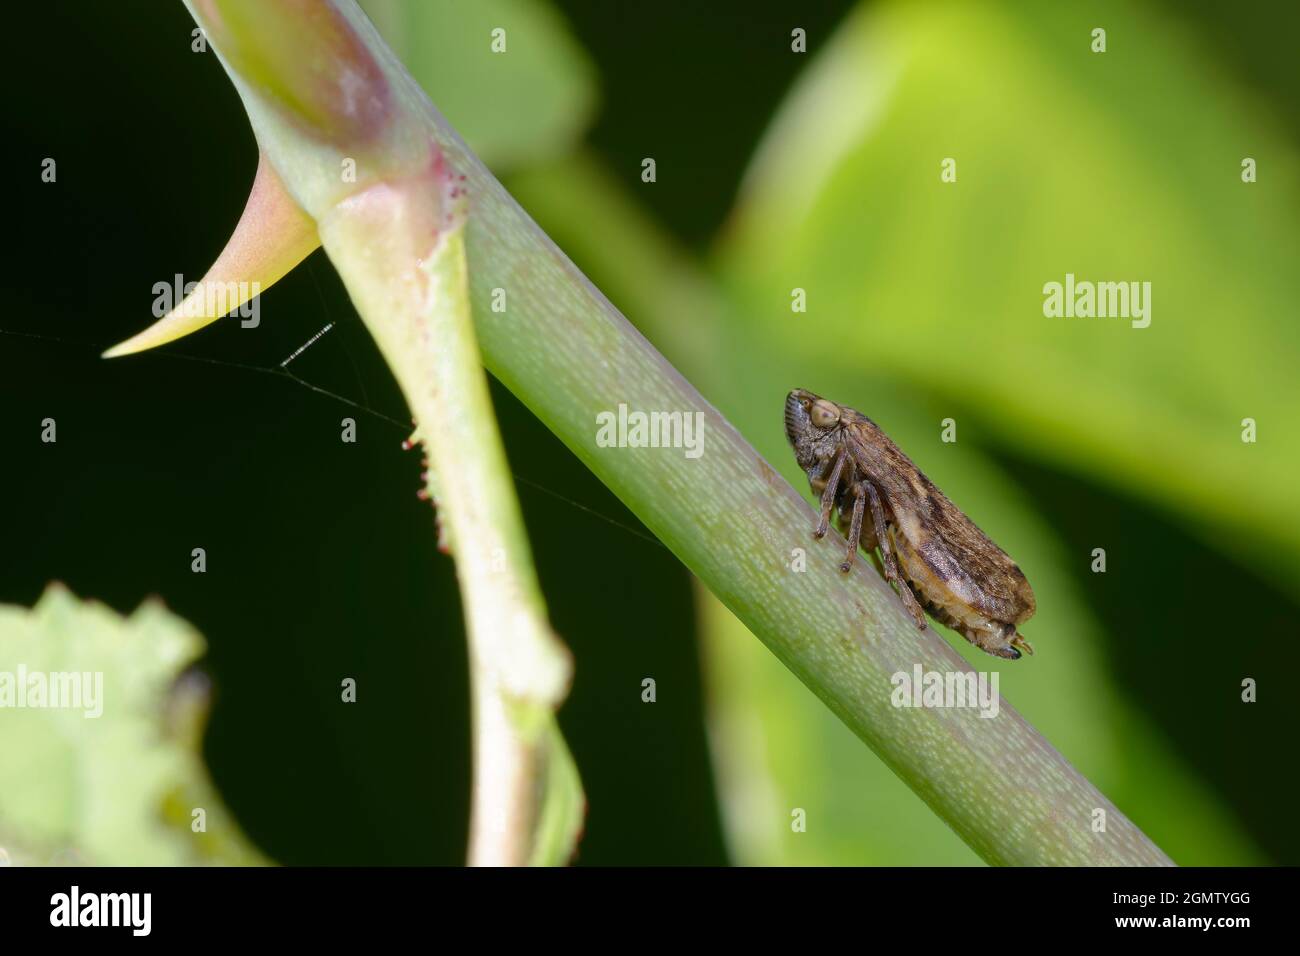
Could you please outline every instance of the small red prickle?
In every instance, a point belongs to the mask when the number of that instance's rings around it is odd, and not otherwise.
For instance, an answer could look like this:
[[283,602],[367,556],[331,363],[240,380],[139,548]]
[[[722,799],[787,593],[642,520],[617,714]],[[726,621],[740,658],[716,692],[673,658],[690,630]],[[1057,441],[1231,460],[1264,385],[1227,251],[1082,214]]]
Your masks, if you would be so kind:
[[429,501],[431,498],[429,491],[425,488],[420,488],[417,492],[417,498],[422,501]]

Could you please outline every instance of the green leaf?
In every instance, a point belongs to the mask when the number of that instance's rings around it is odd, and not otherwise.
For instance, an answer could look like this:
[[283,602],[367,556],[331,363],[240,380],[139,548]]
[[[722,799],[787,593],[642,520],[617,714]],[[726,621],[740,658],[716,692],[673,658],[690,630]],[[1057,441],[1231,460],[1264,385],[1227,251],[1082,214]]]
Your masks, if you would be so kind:
[[[177,677],[203,653],[204,641],[190,626],[155,602],[146,603],[127,620],[101,604],[79,601],[60,585],[52,585],[33,609],[0,605],[0,844],[12,864],[166,865],[267,863],[246,839],[216,794],[201,757],[201,737],[208,704],[205,681],[195,673]],[[75,676],[85,694],[74,707],[33,706],[35,688]],[[205,811],[204,833],[191,829],[197,808]]]
[[[401,0],[363,0],[361,5],[419,83],[469,145],[489,165],[497,170],[530,165],[564,153],[580,138],[592,115],[596,100],[594,67],[560,14],[546,0],[423,0],[414,3]],[[504,52],[493,52],[493,30],[503,30]]]
[[[1296,155],[1246,92],[1210,62],[1215,50],[1194,44],[1178,23],[1129,5],[927,3],[876,5],[851,18],[803,79],[774,125],[751,174],[724,258],[750,318],[746,331],[806,357],[836,352],[870,357],[873,366],[959,400],[1010,445],[1182,513],[1190,527],[1297,594],[1300,590],[1300,503],[1293,477],[1300,464],[1300,435],[1289,425],[1300,402],[1300,328],[1294,320],[1294,249],[1300,247]],[[1124,318],[1046,318],[1043,287],[1069,273],[1081,280],[1151,282],[1151,325],[1136,329]],[[796,286],[809,292],[801,334],[791,334],[790,294]],[[1108,29],[1108,52],[1091,53],[1091,30],[1101,23]],[[1259,161],[1259,182],[1241,181],[1243,157]],[[1259,443],[1242,443],[1244,418],[1258,421]],[[957,182],[940,182],[940,162],[957,161]]]

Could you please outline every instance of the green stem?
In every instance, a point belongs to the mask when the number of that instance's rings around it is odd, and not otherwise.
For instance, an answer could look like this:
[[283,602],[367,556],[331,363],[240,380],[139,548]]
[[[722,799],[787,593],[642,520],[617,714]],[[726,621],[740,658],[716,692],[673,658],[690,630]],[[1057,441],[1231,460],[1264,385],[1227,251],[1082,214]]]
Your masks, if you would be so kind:
[[[467,621],[473,705],[474,776],[469,861],[473,866],[566,862],[580,829],[582,806],[576,773],[553,716],[568,690],[572,667],[568,652],[550,630],[475,338],[467,295],[462,209],[451,193],[456,186],[438,160],[418,175],[374,185],[345,199],[317,222],[321,239],[390,365],[419,425],[417,433],[429,452],[428,489],[443,519],[446,545],[454,555]],[[548,817],[549,803],[564,805],[557,817]],[[565,831],[557,838],[543,831],[549,827]]]

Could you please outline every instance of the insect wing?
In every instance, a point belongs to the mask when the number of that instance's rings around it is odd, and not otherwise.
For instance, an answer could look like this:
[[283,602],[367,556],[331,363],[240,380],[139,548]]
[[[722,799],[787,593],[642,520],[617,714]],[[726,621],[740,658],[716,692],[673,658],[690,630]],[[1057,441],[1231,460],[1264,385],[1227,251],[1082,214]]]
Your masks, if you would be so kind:
[[922,561],[924,568],[911,567],[909,577],[933,577],[977,611],[1000,620],[1022,622],[1034,614],[1035,598],[1022,570],[931,482],[901,450],[871,420],[857,414],[846,421],[845,438],[858,473],[875,484],[882,497],[894,540],[903,537],[899,551],[906,564]]

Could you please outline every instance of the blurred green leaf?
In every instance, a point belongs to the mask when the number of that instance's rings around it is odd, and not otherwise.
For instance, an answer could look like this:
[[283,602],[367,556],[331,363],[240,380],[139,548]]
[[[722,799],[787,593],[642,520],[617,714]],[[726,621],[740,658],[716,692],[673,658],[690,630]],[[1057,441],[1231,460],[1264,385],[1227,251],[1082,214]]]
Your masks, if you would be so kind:
[[[1233,816],[1116,690],[1099,656],[1099,624],[1073,584],[1084,556],[1063,554],[1009,479],[978,452],[979,428],[998,429],[1001,440],[1197,509],[1213,499],[1219,521],[1260,528],[1193,458],[1209,455],[1220,473],[1243,481],[1257,447],[1239,442],[1240,418],[1280,412],[1295,383],[1257,383],[1238,412],[1239,384],[1280,323],[1283,292],[1276,249],[1232,249],[1234,220],[1259,215],[1276,234],[1285,227],[1238,179],[1240,157],[1198,155],[1180,182],[1159,181],[1176,156],[1144,130],[1141,149],[1126,139],[1158,107],[1145,91],[1129,98],[1148,57],[1175,58],[1150,29],[1126,29],[1134,13],[1080,14],[1056,7],[1014,14],[1001,5],[936,3],[865,10],[849,20],[801,82],[775,122],[755,165],[720,259],[737,307],[727,313],[726,395],[718,401],[758,448],[801,488],[804,481],[785,446],[778,406],[786,388],[806,387],[871,414],[946,492],[1022,564],[1038,594],[1040,613],[1023,628],[1040,654],[1010,666],[983,655],[949,632],[953,645],[980,671],[998,670],[1005,697],[1179,863],[1258,863],[1258,852]],[[775,810],[759,824],[728,811],[732,831],[749,830],[737,853],[754,863],[973,863],[977,859],[878,762],[861,755],[835,719],[734,635],[740,625],[709,601],[706,615],[725,807],[766,793]],[[1041,288],[1068,272],[1082,278],[1153,281],[1153,324],[1141,331],[1120,320],[1046,319]],[[1254,303],[1246,345],[1199,300],[1200,255],[1229,255],[1232,290]],[[1235,363],[1213,369],[1214,388],[1189,394],[1187,363],[1211,365],[1220,341]],[[1091,27],[1107,25],[1112,51],[1088,61]],[[1178,209],[1179,195],[1208,192],[1214,211]],[[939,442],[940,420],[958,417],[961,442]],[[808,833],[791,833],[788,813],[798,805],[809,813]],[[958,183],[940,183],[940,160],[957,158]],[[744,382],[778,380],[769,397],[752,393]],[[791,312],[791,293],[807,290],[808,313]],[[725,756],[730,749],[749,752],[744,772]],[[1170,76],[1195,76],[1198,71],[1166,62]],[[1275,505],[1286,496],[1275,482],[1267,489]],[[1225,111],[1210,124],[1238,125]],[[1140,35],[1143,50],[1119,49]],[[1204,219],[1190,234],[1187,217]]]
[[[1293,317],[1294,250],[1298,247],[1297,156],[1269,118],[1177,21],[1124,4],[934,3],[863,7],[818,56],[774,123],[750,177],[722,257],[750,320],[745,333],[804,357],[847,354],[964,402],[1007,443],[1180,512],[1202,535],[1295,593],[1300,592],[1300,499],[1294,492],[1300,434],[1288,426],[1300,401],[1300,329]],[[1152,282],[1151,327],[1135,330],[1127,319],[1045,318],[1043,286],[1069,273],[1081,280]],[[795,287],[808,290],[808,314],[791,316],[790,296]],[[1259,162],[1259,182],[1242,183],[1240,162],[1249,155]],[[1108,29],[1108,52],[1091,53],[1091,30]],[[949,156],[957,162],[957,182],[940,182],[940,162]],[[1242,419],[1258,421],[1259,444],[1241,442]]]
[[[114,865],[258,864],[268,862],[246,840],[214,790],[200,755],[201,733],[207,710],[206,682],[196,675],[177,676],[203,652],[203,640],[191,627],[156,603],[146,603],[127,620],[97,602],[80,602],[61,586],[52,585],[32,610],[0,605],[0,679],[45,681],[54,675],[91,675],[81,685],[89,691],[99,675],[100,694],[81,698],[82,708],[17,706],[17,696],[0,709],[0,845],[16,865],[67,864]],[[206,832],[192,832],[193,810],[204,809]]]
[[[537,163],[567,151],[583,133],[596,105],[595,72],[586,54],[554,7],[544,0],[419,0],[361,0],[361,5],[439,109],[472,148],[495,171]],[[504,52],[493,52],[493,30],[503,30]]]

